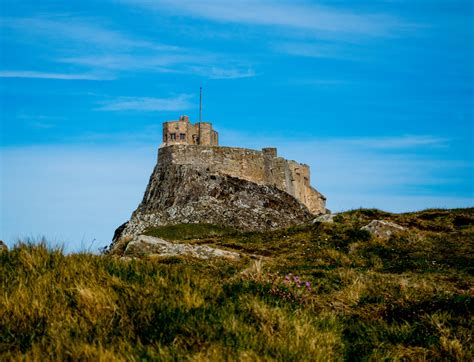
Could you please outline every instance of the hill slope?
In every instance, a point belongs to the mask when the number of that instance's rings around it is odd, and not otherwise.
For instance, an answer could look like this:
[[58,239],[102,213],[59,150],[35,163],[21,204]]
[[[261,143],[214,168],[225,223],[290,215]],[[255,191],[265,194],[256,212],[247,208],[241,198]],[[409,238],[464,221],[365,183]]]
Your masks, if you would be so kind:
[[[333,223],[323,223],[273,231],[245,233],[211,227],[190,225],[148,230],[148,234],[199,244],[212,245],[243,253],[240,261],[205,261],[188,258],[155,258],[125,261],[111,254],[99,256],[85,253],[65,255],[59,250],[49,250],[43,245],[19,244],[10,251],[0,253],[0,273],[2,292],[0,296],[0,360],[27,356],[33,359],[170,359],[217,360],[227,357],[244,360],[271,359],[296,361],[338,359],[360,360],[375,359],[436,359],[473,360],[472,340],[474,300],[474,209],[430,210],[417,213],[395,215],[376,210],[356,210],[338,215]],[[359,228],[374,219],[390,220],[408,228],[406,232],[387,239],[376,238]]]

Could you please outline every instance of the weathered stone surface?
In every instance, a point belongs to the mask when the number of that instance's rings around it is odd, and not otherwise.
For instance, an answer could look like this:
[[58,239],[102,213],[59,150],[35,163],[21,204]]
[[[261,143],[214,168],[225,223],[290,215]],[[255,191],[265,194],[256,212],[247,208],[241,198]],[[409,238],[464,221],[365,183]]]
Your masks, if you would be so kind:
[[367,225],[361,228],[361,230],[366,230],[372,234],[378,237],[385,238],[397,233],[402,232],[407,229],[395,223],[387,221],[381,220],[373,220]]
[[163,168],[158,164],[151,177],[142,202],[127,223],[117,229],[114,236],[114,242],[123,237],[140,235],[148,228],[165,225],[187,223],[206,223],[231,226],[241,230],[265,230],[286,227],[311,221],[312,215],[305,206],[292,196],[274,186],[262,185],[227,175],[209,172],[204,168],[200,168],[189,165],[180,165],[170,164]]
[[335,218],[337,214],[325,214],[317,217],[313,220],[313,224],[320,223],[333,223]]
[[124,252],[123,257],[145,257],[153,255],[157,255],[166,257],[177,256],[189,256],[202,259],[221,258],[226,258],[236,260],[241,257],[238,253],[201,245],[194,246],[189,244],[179,243],[173,243],[159,238],[142,235],[138,235],[129,242]]
[[6,244],[1,240],[0,241],[0,252],[4,251],[8,251],[8,248]]

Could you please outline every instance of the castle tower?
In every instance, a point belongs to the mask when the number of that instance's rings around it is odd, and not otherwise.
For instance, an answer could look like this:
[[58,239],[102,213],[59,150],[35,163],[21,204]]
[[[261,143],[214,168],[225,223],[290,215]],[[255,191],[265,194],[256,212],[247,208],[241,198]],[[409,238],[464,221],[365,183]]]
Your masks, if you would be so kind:
[[198,122],[194,124],[190,123],[188,116],[182,115],[178,120],[168,121],[163,123],[163,146],[166,146],[176,144],[201,145],[212,146],[218,146],[218,132],[213,130],[212,123],[206,122]]

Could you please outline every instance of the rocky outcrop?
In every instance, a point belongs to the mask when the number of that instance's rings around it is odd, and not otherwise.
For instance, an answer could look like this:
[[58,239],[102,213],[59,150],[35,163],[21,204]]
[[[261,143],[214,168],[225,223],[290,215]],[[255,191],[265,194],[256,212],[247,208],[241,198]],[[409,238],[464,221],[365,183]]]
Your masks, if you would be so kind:
[[373,220],[367,225],[361,228],[361,230],[365,230],[374,235],[381,238],[388,238],[394,234],[402,232],[407,229],[395,223],[387,221],[381,220]]
[[203,167],[196,167],[192,165],[179,165],[171,163],[165,165],[158,163],[151,177],[143,199],[141,203],[128,222],[119,227],[115,232],[114,241],[124,237],[133,237],[142,233],[148,228],[165,225],[187,223],[206,223],[229,226],[241,230],[265,230],[286,227],[311,221],[313,216],[303,204],[287,193],[274,186],[263,185],[227,175],[209,171]]
[[224,250],[203,245],[198,245],[194,246],[189,244],[179,243],[173,243],[159,238],[142,235],[137,236],[128,243],[122,257],[139,258],[151,256],[173,257],[174,256],[189,256],[201,259],[224,258],[235,260],[239,260],[240,256],[238,253]]

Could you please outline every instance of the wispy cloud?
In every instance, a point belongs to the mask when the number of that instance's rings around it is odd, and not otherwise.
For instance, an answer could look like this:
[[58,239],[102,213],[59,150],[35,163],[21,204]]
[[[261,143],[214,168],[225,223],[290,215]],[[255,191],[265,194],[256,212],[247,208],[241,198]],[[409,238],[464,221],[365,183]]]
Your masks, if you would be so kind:
[[57,59],[60,62],[91,67],[96,67],[104,69],[116,70],[133,69],[131,70],[144,69],[162,72],[168,72],[173,71],[173,67],[177,65],[198,64],[213,61],[215,57],[211,55],[194,55],[190,54],[186,51],[180,50],[179,52],[169,53],[162,52],[159,54],[139,55],[127,54],[117,54],[111,53],[104,55],[91,55],[75,57],[65,57]]
[[[5,18],[0,20],[0,26],[7,27],[26,37],[24,41],[42,44],[45,39],[47,44],[54,44],[54,51],[49,54],[54,62],[70,65],[80,69],[87,69],[90,73],[82,74],[52,73],[29,71],[3,71],[3,77],[43,78],[56,79],[87,79],[94,80],[115,78],[121,72],[141,71],[159,73],[170,73],[193,74],[214,79],[230,79],[251,77],[255,75],[251,67],[229,60],[227,55],[208,51],[159,43],[145,39],[139,36],[127,34],[104,25],[97,25],[93,19],[51,15],[34,18]],[[96,75],[99,73],[114,74],[109,77]]]
[[29,78],[46,79],[69,80],[111,80],[115,78],[108,76],[104,76],[93,74],[88,74],[60,73],[55,73],[35,71],[25,70],[13,71],[5,70],[0,72],[0,78]]
[[134,6],[140,5],[155,10],[167,10],[195,17],[203,18],[219,22],[229,22],[259,25],[284,27],[308,31],[323,32],[361,34],[371,36],[379,36],[389,34],[395,29],[405,26],[400,20],[386,14],[359,13],[334,7],[323,6],[302,2],[250,0],[243,0],[230,2],[217,0],[194,1],[190,0],[159,0],[155,1],[141,0],[123,0],[122,2],[129,3]]
[[92,55],[77,57],[67,57],[56,59],[60,62],[82,66],[95,67],[103,70],[116,71],[147,70],[145,71],[160,73],[169,73],[192,74],[201,76],[212,79],[233,79],[254,77],[257,73],[250,67],[245,65],[230,63],[223,55],[202,52],[199,54],[190,50],[182,49],[174,53],[166,53],[146,55],[120,54]]
[[355,54],[361,54],[361,50],[360,45],[353,44],[345,42],[332,42],[319,40],[321,41],[304,42],[300,41],[281,41],[270,44],[270,48],[275,52],[293,56],[312,58],[327,58],[349,60],[354,61],[359,60],[364,60],[361,56]]
[[[319,147],[348,148],[363,150],[367,150],[375,152],[399,150],[400,151],[414,149],[442,148],[447,146],[453,141],[448,138],[430,135],[415,135],[373,136],[361,137],[313,138],[306,140],[302,140],[295,144],[289,139],[274,138],[263,135],[256,137],[246,133],[223,129],[221,140],[225,143],[227,138],[233,143],[237,142],[247,146],[256,148],[265,147],[272,143],[290,145],[289,148],[300,148],[299,143],[303,144],[303,148]],[[257,140],[250,143],[249,140]]]
[[107,27],[97,25],[98,20],[89,18],[80,18],[63,15],[52,15],[32,18],[3,18],[0,22],[0,26],[10,28],[22,33],[26,33],[33,38],[48,38],[57,42],[74,42],[75,46],[79,43],[89,48],[92,46],[98,46],[104,49],[117,49],[152,48],[160,50],[173,50],[175,47],[136,38],[117,30],[108,29]]
[[[78,57],[69,57],[57,59],[60,62],[82,66],[95,67],[102,70],[115,71],[120,71],[143,70],[158,73],[169,73],[192,74],[201,76],[212,79],[233,79],[254,77],[257,73],[250,67],[237,64],[225,64],[228,63],[223,56],[215,54],[200,54],[194,55],[187,51],[182,50],[181,53],[156,55],[127,55],[119,54],[97,55]],[[222,64],[218,66],[213,64]]]
[[445,138],[438,137],[427,135],[404,135],[396,137],[377,137],[355,138],[349,138],[345,140],[339,140],[342,142],[352,145],[369,148],[384,149],[403,149],[421,147],[443,147],[447,146],[450,140]]
[[170,98],[133,97],[121,97],[114,100],[102,102],[102,106],[97,110],[106,111],[176,111],[188,109],[192,107],[192,104],[188,100],[193,96],[186,94],[181,94],[177,96]]

